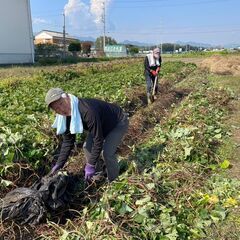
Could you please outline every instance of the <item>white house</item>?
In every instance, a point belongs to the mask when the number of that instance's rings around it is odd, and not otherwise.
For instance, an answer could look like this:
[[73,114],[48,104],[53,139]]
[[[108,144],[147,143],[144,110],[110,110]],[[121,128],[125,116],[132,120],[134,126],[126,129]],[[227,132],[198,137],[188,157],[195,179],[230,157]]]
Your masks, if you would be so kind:
[[34,53],[33,36],[32,25],[30,4],[30,0],[0,0],[0,64],[9,64],[30,63],[34,63]]

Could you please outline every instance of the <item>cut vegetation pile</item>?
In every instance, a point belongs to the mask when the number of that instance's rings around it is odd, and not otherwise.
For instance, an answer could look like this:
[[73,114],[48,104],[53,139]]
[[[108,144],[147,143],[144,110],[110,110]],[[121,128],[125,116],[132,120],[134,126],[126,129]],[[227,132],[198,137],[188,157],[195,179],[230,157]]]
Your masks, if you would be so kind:
[[240,56],[225,56],[215,55],[217,56],[213,56],[202,61],[202,62],[200,65],[201,68],[209,70],[212,73],[223,75],[227,75],[240,76]]

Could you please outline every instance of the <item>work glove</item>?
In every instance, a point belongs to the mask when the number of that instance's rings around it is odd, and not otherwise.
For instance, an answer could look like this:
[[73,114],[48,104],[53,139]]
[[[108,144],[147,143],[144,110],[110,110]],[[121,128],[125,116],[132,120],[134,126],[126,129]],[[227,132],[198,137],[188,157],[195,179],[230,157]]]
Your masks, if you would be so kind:
[[153,70],[151,70],[151,74],[154,76],[158,75],[157,74],[157,72]]
[[95,166],[88,163],[87,163],[85,167],[85,180],[89,180],[87,181],[91,180],[91,179],[94,175],[96,171],[95,168]]
[[49,174],[48,175],[48,176],[52,176],[61,168],[59,164],[55,164],[54,167],[53,166]]

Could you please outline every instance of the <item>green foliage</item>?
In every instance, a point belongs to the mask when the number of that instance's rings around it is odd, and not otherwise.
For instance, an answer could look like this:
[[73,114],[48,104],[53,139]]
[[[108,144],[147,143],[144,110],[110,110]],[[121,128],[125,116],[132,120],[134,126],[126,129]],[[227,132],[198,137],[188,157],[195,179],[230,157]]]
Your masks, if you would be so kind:
[[228,50],[220,51],[212,51],[210,50],[205,52],[201,51],[197,51],[193,50],[195,51],[182,52],[181,54],[163,54],[163,58],[166,57],[170,57],[174,59],[181,58],[198,58],[209,57],[215,55],[222,55],[224,56],[229,55],[227,56],[235,55],[239,55],[239,52],[235,52],[235,53],[227,51]]
[[53,73],[51,72],[46,72],[42,71],[40,77],[47,81],[48,81],[65,82],[76,78],[80,76],[78,72],[72,70],[68,70],[64,71],[59,70],[59,71]]
[[[224,155],[224,160],[219,155],[218,148],[228,136],[228,131],[222,123],[227,109],[223,106],[229,97],[225,91],[212,88],[209,84],[200,82],[192,87],[192,93],[178,106],[171,113],[161,124],[157,124],[152,131],[151,137],[134,147],[132,152],[125,161],[129,161],[127,171],[116,181],[98,190],[103,194],[98,202],[89,204],[80,213],[76,225],[69,221],[63,226],[53,223],[48,223],[53,230],[54,239],[78,239],[82,238],[95,239],[147,239],[162,240],[207,239],[207,229],[226,220],[229,210],[240,205],[239,191],[240,187],[240,181],[222,177],[219,172],[229,167],[230,163]],[[0,86],[0,145],[1,151],[0,159],[1,163],[10,163],[14,160],[24,159],[36,168],[40,165],[42,160],[50,156],[55,146],[54,139],[55,134],[50,127],[54,116],[47,110],[44,101],[45,94],[50,87],[59,87],[80,97],[94,97],[117,103],[125,108],[130,100],[126,96],[125,91],[136,86],[144,86],[143,62],[122,62],[118,62],[67,68],[62,67],[56,70],[45,70],[22,80],[12,78],[1,81]],[[175,82],[179,82],[196,69],[196,65],[179,62],[169,62],[164,64],[161,71],[162,77]],[[0,167],[0,177],[5,176],[10,171],[8,167]],[[5,187],[11,187],[12,182],[1,179],[1,185]]]
[[225,169],[229,168],[230,164],[230,162],[228,160],[224,160],[220,165],[221,168],[224,169]]
[[[63,89],[80,97],[86,97],[99,98],[108,101],[118,103],[123,107],[127,106],[128,102],[125,92],[127,88],[131,88],[135,86],[145,85],[143,70],[143,63],[129,60],[131,64],[126,61],[121,62],[90,65],[81,68],[75,67],[60,67],[50,71],[46,70],[34,73],[31,77],[26,77],[23,79],[15,78],[9,78],[1,80],[0,87],[0,105],[1,109],[0,120],[0,141],[1,151],[0,159],[1,163],[5,163],[22,160],[26,161],[36,167],[42,164],[42,159],[51,156],[51,153],[56,146],[54,139],[54,133],[51,129],[51,122],[53,117],[46,107],[44,101],[45,93],[52,87],[62,87]],[[176,63],[171,63],[173,67]],[[183,67],[188,65],[183,64]]]
[[54,57],[43,57],[37,58],[37,61],[35,65],[38,66],[58,65],[67,64],[74,64],[83,62],[84,63],[89,63],[102,62],[106,62],[116,60],[113,58],[104,57],[92,58],[77,57],[71,56],[66,56],[63,60],[62,56],[62,52],[61,55]]
[[73,41],[75,42],[71,42],[68,47],[68,51],[73,52],[77,52],[81,51],[81,43],[78,41]]
[[134,46],[130,46],[129,45],[128,50],[131,55],[138,54],[139,52],[139,48]]
[[[103,36],[101,36],[97,38],[95,42],[95,45],[96,49],[103,49]],[[111,37],[107,36],[105,36],[105,44],[108,45],[112,45],[117,44],[117,41]]]
[[165,52],[174,52],[174,50],[179,50],[177,49],[182,48],[182,51],[197,51],[199,48],[198,47],[189,45],[190,44],[184,45],[169,43],[165,43],[163,44],[162,45],[162,51]]
[[60,51],[60,50],[59,46],[54,44],[38,44],[36,45],[35,46],[35,54],[38,56],[40,56],[44,58],[45,57],[49,57],[54,54],[57,54],[55,53]]
[[[230,209],[240,205],[239,191],[240,187],[240,181],[222,177],[218,172],[222,168],[226,168],[230,165],[227,160],[220,163],[217,148],[223,138],[227,136],[226,130],[222,123],[224,114],[226,110],[219,102],[226,97],[227,93],[211,88],[207,85],[197,85],[197,91],[192,93],[172,114],[168,121],[155,127],[153,136],[135,149],[127,172],[116,181],[104,188],[102,197],[98,203],[85,208],[82,215],[79,219],[83,224],[74,230],[80,233],[84,233],[94,239],[100,236],[112,237],[116,239],[164,239],[168,240],[201,239],[207,239],[207,229],[224,221]],[[146,169],[139,173],[136,167],[140,163]]]
[[223,129],[221,122],[224,115],[224,108],[217,108],[215,103],[219,98],[225,98],[226,93],[209,90],[207,85],[199,88],[197,93],[190,95],[180,108],[175,111],[172,119],[168,123],[166,137],[170,147],[171,151],[167,148],[164,151],[163,158],[168,161],[196,161],[203,164],[209,164],[216,163],[217,159],[215,156],[216,154],[217,148],[222,141],[222,136],[227,135],[227,131]]

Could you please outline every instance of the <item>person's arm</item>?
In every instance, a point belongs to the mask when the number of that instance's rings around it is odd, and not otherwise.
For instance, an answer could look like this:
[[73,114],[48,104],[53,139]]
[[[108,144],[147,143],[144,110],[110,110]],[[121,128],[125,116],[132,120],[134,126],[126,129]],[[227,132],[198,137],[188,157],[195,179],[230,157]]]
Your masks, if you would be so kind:
[[63,135],[63,141],[61,145],[60,153],[58,157],[57,163],[55,165],[52,170],[53,174],[55,172],[64,166],[66,162],[67,161],[72,149],[73,149],[76,136],[75,134],[71,134],[69,129],[70,123],[71,118],[69,116],[67,119],[67,129],[65,133]]
[[95,166],[96,163],[99,159],[103,146],[104,139],[103,135],[102,126],[99,116],[93,111],[92,110],[89,114],[89,118],[87,123],[89,131],[91,134],[93,139],[93,143],[91,153],[91,155],[88,161],[88,164]]
[[73,149],[75,140],[75,134],[71,134],[70,131],[68,131],[63,134],[63,141],[61,147],[60,153],[56,164],[57,165],[60,167],[58,168],[62,168],[66,162],[67,161],[72,149]]
[[146,72],[150,74],[150,69],[151,71],[149,64],[148,58],[146,55],[144,63],[145,71]]

